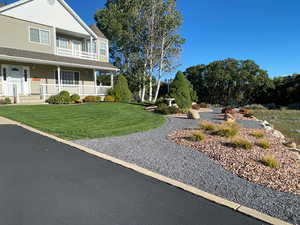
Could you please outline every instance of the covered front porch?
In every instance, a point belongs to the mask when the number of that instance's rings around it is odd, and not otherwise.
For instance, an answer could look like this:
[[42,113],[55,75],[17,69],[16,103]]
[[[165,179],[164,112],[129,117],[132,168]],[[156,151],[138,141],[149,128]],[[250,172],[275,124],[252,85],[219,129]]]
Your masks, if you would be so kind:
[[[82,69],[80,70],[58,66],[54,74],[55,78],[55,82],[48,82],[46,81],[40,84],[40,94],[42,99],[45,100],[49,97],[57,94],[62,91],[67,91],[71,94],[77,94],[82,97],[89,96],[106,96],[109,89],[113,88],[114,84],[114,74],[116,73],[106,70],[99,70],[95,69],[91,70],[88,69],[84,71]],[[104,74],[110,76],[110,85],[103,85],[99,82],[97,78]]]

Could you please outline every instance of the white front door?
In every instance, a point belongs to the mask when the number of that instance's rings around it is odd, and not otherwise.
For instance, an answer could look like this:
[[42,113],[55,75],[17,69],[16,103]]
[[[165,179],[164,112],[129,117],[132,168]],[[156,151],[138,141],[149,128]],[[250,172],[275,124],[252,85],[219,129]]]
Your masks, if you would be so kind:
[[9,65],[2,68],[6,68],[6,80],[2,83],[7,87],[5,88],[4,88],[6,97],[7,96],[14,96],[14,92],[16,91],[18,95],[26,95],[30,93],[29,80],[29,69],[28,67],[16,66],[11,66]]
[[76,40],[74,40],[72,41],[73,45],[73,52],[74,56],[80,56],[81,48],[81,42]]

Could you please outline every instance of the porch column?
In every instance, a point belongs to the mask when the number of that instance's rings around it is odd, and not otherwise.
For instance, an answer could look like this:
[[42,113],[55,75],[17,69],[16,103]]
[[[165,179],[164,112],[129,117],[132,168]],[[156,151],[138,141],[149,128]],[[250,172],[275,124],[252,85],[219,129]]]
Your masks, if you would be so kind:
[[96,97],[98,95],[97,84],[97,72],[94,68],[93,73],[94,71],[94,80],[95,92]]
[[57,67],[58,81],[58,89],[60,93],[61,91],[61,70],[60,66]]
[[111,86],[113,89],[114,85],[114,73],[112,71],[111,76]]

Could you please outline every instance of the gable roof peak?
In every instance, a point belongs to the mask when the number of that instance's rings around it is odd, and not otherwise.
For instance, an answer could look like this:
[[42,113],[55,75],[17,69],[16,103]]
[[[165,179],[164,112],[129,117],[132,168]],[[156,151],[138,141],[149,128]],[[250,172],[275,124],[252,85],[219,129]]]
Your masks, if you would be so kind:
[[[94,32],[94,31],[90,29],[90,28],[77,14],[64,0],[45,0],[43,1],[47,1],[49,5],[55,5],[55,2],[59,2],[68,13],[81,25],[86,31],[88,33],[95,38],[97,38],[97,36]],[[5,13],[10,10],[26,4],[31,2],[38,1],[36,0],[20,0],[15,2],[4,6],[0,8],[0,14]],[[32,22],[34,22],[33,20]]]

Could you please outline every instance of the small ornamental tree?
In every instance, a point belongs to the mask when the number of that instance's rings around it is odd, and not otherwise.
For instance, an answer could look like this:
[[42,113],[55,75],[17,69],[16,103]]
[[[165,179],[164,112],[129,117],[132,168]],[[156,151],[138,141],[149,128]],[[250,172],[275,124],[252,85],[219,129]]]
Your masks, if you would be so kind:
[[171,97],[175,98],[176,104],[182,109],[187,109],[191,107],[192,103],[192,95],[194,94],[190,83],[186,78],[182,72],[178,71],[175,78],[172,83],[171,86]]
[[113,96],[114,96],[116,101],[127,102],[129,102],[132,98],[132,94],[129,88],[128,87],[127,79],[123,75],[119,75],[116,84],[112,92]]

